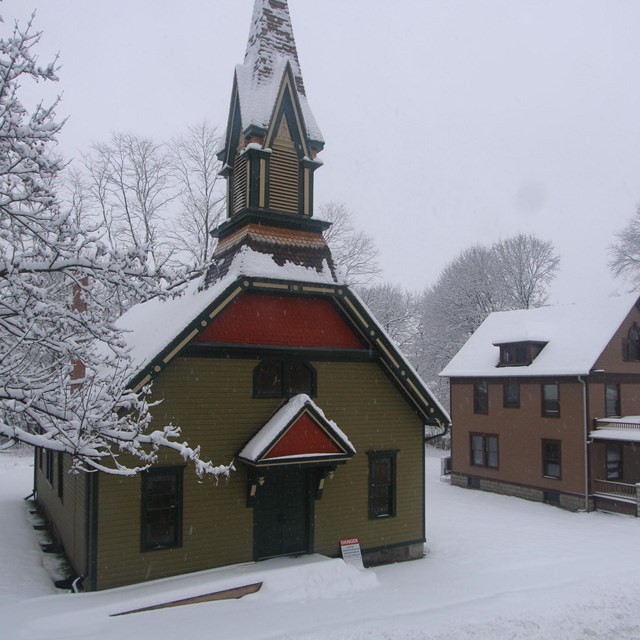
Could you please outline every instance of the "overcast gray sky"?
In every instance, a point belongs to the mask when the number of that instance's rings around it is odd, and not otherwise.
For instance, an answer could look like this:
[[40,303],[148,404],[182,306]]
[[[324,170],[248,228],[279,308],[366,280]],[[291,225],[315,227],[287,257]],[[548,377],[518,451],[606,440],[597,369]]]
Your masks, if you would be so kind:
[[[372,234],[380,248],[385,279],[418,289],[433,281],[448,261],[474,242],[488,243],[518,232],[532,232],[554,243],[562,258],[560,274],[552,290],[552,302],[583,300],[628,288],[607,275],[607,247],[640,203],[640,4],[638,0],[289,0],[308,99],[327,142],[317,180],[316,202],[339,200],[355,213],[359,226]],[[234,65],[243,59],[254,0],[4,0],[0,7],[7,25],[37,9],[36,25],[45,32],[39,52],[42,61],[59,50],[62,68],[56,90],[64,93],[61,113],[70,116],[60,141],[67,157],[76,156],[94,141],[107,140],[111,131],[126,130],[159,138],[169,137],[204,118],[225,129]]]

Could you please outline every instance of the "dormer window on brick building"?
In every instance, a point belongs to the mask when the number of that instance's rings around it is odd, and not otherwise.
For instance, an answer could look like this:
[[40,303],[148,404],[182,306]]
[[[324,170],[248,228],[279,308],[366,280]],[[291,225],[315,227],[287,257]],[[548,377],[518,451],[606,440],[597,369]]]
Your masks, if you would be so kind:
[[493,346],[498,346],[500,350],[499,362],[497,366],[501,367],[510,366],[527,366],[531,364],[539,354],[547,343],[545,342],[523,341],[524,342],[497,343]]

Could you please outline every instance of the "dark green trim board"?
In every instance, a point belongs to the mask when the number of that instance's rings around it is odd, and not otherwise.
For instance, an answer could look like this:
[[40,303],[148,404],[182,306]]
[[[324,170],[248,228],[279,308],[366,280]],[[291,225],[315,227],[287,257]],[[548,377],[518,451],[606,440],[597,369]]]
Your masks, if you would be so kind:
[[229,167],[233,169],[235,157],[235,151],[238,147],[241,133],[241,114],[239,100],[237,80],[234,76],[229,115],[227,125],[227,135],[224,148],[217,155],[218,159],[223,163],[223,172]]
[[426,508],[427,510],[426,501],[426,442],[423,447],[423,453],[424,455],[422,467],[422,486],[421,490],[422,494],[421,506],[422,512],[422,527],[423,537],[426,541],[427,532],[426,531]]
[[323,362],[376,362],[379,358],[378,354],[370,350],[331,349],[311,347],[307,348],[274,346],[268,345],[241,345],[233,343],[220,343],[210,344],[197,342],[187,346],[180,356],[192,358],[235,359],[244,359],[257,360],[271,358],[281,358]]
[[87,474],[89,484],[87,492],[87,499],[90,504],[88,508],[87,521],[90,531],[90,542],[88,551],[90,559],[89,566],[90,590],[94,591],[97,589],[98,571],[98,554],[99,496],[99,473]]

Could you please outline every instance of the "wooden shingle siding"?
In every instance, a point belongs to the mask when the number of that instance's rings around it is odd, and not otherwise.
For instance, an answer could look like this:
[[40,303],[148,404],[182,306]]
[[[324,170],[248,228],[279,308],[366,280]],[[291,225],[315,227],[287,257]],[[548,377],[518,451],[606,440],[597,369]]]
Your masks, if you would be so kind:
[[[315,552],[338,555],[339,537],[359,536],[364,549],[423,539],[424,503],[422,468],[424,451],[422,424],[376,363],[311,362],[318,372],[318,393],[316,401],[330,419],[335,420],[356,447],[357,453],[351,461],[338,467],[333,479],[326,482],[323,499],[316,503]],[[184,472],[183,543],[181,548],[140,552],[141,478],[125,479],[103,476],[100,480],[97,583],[99,589],[253,560],[253,509],[247,506],[247,466],[236,462],[237,470],[227,479],[198,481],[190,467]],[[154,384],[154,398],[166,398],[154,411],[154,427],[159,428],[169,421],[181,426],[188,441],[201,445],[203,458],[219,463],[229,463],[248,441],[268,420],[281,403],[281,399],[252,399],[252,381],[256,360],[231,359],[177,358]],[[397,449],[397,517],[375,521],[368,520],[368,467],[367,450]],[[159,464],[184,464],[178,456],[163,455]]]

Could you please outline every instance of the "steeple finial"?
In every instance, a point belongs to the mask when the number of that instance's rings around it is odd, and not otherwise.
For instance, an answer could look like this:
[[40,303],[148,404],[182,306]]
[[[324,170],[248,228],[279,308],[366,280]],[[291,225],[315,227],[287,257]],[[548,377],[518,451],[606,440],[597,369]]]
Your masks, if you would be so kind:
[[244,64],[252,68],[254,82],[258,85],[268,83],[273,77],[275,68],[280,57],[290,61],[299,95],[306,96],[305,92],[290,15],[287,0],[255,0],[254,8]]

